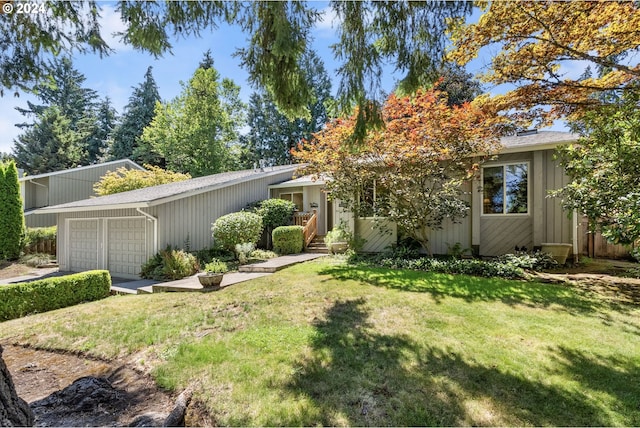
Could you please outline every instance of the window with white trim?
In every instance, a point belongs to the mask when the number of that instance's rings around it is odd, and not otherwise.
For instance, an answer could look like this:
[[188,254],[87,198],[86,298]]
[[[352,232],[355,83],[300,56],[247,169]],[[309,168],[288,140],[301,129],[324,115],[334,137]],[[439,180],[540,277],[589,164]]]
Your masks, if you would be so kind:
[[359,195],[360,199],[359,201],[360,205],[359,214],[363,218],[376,216],[380,211],[388,205],[388,191],[385,189],[377,185],[376,180],[372,180],[362,187]]
[[529,163],[512,163],[496,166],[491,166],[483,167],[482,187],[483,189],[483,214],[489,215],[496,214],[528,214],[528,177]]

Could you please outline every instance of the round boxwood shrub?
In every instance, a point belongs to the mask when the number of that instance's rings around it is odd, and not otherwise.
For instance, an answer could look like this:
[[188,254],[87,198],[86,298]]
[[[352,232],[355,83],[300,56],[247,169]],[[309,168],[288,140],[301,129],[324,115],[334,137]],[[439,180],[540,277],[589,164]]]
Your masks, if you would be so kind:
[[219,217],[212,225],[212,236],[216,245],[233,252],[237,244],[251,243],[255,245],[261,237],[263,226],[262,218],[256,214],[248,212],[236,212]]
[[281,226],[274,229],[272,233],[273,247],[274,251],[279,254],[296,254],[302,252],[304,245],[304,235],[302,226]]

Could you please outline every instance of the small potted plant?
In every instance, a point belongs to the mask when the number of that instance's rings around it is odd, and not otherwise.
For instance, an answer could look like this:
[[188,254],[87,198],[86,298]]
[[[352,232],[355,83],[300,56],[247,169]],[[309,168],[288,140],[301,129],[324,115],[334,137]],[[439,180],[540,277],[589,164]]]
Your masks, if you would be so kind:
[[208,289],[219,289],[224,273],[228,271],[228,268],[226,263],[214,258],[211,262],[207,263],[204,268],[205,273],[198,275],[198,279],[202,286]]

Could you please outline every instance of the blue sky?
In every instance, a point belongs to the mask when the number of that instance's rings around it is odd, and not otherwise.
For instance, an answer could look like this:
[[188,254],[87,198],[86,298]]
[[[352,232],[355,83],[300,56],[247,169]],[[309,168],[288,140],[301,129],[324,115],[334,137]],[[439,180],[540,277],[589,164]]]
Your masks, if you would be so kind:
[[[206,50],[211,50],[215,68],[220,72],[221,76],[230,78],[241,87],[241,97],[246,102],[253,90],[247,81],[247,74],[240,64],[240,59],[233,56],[236,49],[246,45],[247,37],[237,28],[224,25],[215,30],[201,32],[201,38],[174,39],[172,53],[156,59],[150,54],[134,50],[131,46],[120,43],[112,34],[125,28],[114,10],[112,3],[104,2],[102,6],[102,19],[103,37],[116,52],[102,59],[97,55],[75,55],[73,59],[74,67],[87,77],[84,86],[96,90],[101,98],[109,96],[120,115],[134,87],[141,83],[148,66],[153,66],[153,75],[158,85],[160,94],[163,100],[170,100],[181,92],[180,81],[187,81],[193,73]],[[24,117],[15,110],[15,106],[26,107],[27,100],[35,99],[30,94],[22,94],[18,98],[6,95],[0,99],[0,152],[11,152],[13,141],[22,131],[13,125],[24,121]],[[327,4],[318,2],[317,8],[325,11],[324,20],[314,28],[312,45],[324,63],[330,77],[334,78],[333,85],[334,95],[338,85],[335,71],[338,65],[334,60],[330,45],[337,41],[334,26],[334,19],[327,9],[321,9]],[[487,49],[485,57],[477,59],[468,68],[473,73],[488,62],[491,52]],[[383,79],[383,90],[391,91],[395,82],[393,73],[387,73]],[[563,125],[556,125],[553,129],[563,129]]]

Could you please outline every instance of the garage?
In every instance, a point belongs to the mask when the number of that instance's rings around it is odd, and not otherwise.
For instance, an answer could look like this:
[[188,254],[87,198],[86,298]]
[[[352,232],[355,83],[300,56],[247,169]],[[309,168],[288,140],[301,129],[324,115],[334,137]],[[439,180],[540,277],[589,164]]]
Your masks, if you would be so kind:
[[94,269],[108,269],[113,276],[136,278],[139,274],[141,265],[146,262],[149,256],[147,245],[147,220],[143,217],[127,217],[123,218],[68,219],[68,234],[67,244],[69,248],[69,257],[68,262],[69,270],[76,272]]
[[89,220],[70,220],[69,225],[69,252],[70,256],[69,265],[71,271],[80,271],[97,269],[99,257],[98,250],[98,225],[99,223],[97,219]]
[[173,183],[169,183],[36,209],[36,214],[56,214],[58,240],[57,253],[60,271],[82,271],[92,269],[108,269],[112,276],[137,279],[143,265],[161,249],[168,246],[194,251],[211,248],[213,244],[211,225],[220,216],[243,209],[249,203],[269,198],[268,186],[291,180],[297,168],[297,165],[285,165],[256,170],[232,171]]
[[107,264],[106,268],[115,276],[136,276],[139,274],[141,265],[147,261],[145,219],[143,218],[135,218],[131,219],[111,219],[107,220]]

